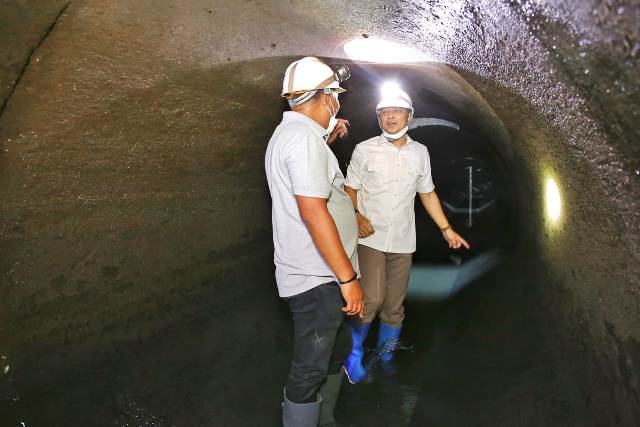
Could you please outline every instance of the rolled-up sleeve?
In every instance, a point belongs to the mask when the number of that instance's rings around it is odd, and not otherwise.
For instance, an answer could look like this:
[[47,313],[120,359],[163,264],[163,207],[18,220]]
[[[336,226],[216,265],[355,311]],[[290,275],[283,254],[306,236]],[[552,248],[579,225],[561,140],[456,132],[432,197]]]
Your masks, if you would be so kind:
[[363,173],[363,157],[362,152],[359,148],[359,146],[356,146],[352,154],[351,160],[347,170],[347,176],[344,185],[352,188],[356,190],[361,189]]
[[328,161],[327,150],[324,146],[324,141],[317,137],[311,134],[300,134],[297,139],[288,152],[285,158],[285,162],[294,194],[300,196],[324,198],[328,199],[331,193],[331,184],[328,178]]
[[417,193],[429,193],[434,191],[435,187],[432,179],[430,163],[430,158],[427,152],[422,172],[418,180],[417,187]]

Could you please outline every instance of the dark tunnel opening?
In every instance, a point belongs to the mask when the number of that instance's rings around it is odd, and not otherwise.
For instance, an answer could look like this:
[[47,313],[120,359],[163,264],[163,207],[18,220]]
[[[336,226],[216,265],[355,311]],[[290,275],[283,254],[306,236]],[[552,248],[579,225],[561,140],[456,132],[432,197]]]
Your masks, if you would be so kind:
[[[417,205],[419,245],[407,308],[408,321],[396,378],[377,376],[371,384],[344,388],[338,408],[338,418],[358,425],[385,426],[636,426],[640,417],[640,350],[638,278],[638,164],[635,122],[638,115],[637,6],[632,2],[511,1],[371,2],[284,2],[123,2],[55,1],[17,2],[0,10],[0,44],[8,56],[0,78],[0,367],[0,426],[234,426],[279,425],[282,390],[291,348],[291,326],[286,307],[277,297],[273,277],[270,204],[264,181],[264,149],[284,107],[279,95],[283,70],[293,59],[312,54],[355,65],[340,115],[352,120],[351,137],[332,146],[344,168],[355,143],[379,132],[373,111],[378,76],[394,77],[408,83],[424,117],[438,117],[460,124],[459,131],[445,126],[421,126],[409,133],[430,149],[436,183],[455,223],[476,242],[473,251],[457,254],[436,243],[439,237]],[[385,65],[355,64],[341,47],[345,41],[376,37],[426,52],[433,62]],[[497,247],[505,254],[499,258],[479,258],[490,267],[458,287],[450,274]],[[558,219],[548,211],[549,182],[563,205]],[[438,273],[443,287],[427,294],[420,284]],[[480,213],[468,211],[496,199]]]
[[[350,134],[346,139],[333,144],[332,148],[345,175],[355,144],[381,133],[374,111],[381,85],[389,81],[398,82],[414,96],[415,115],[409,134],[413,139],[426,146],[430,152],[432,175],[446,213],[456,230],[460,230],[471,244],[471,250],[463,251],[449,250],[434,225],[416,198],[417,251],[414,255],[414,263],[419,271],[421,264],[460,264],[484,254],[481,258],[500,259],[502,253],[510,252],[517,243],[519,218],[517,194],[513,190],[513,181],[516,180],[510,147],[511,142],[495,131],[504,126],[498,121],[487,125],[473,115],[472,111],[486,109],[486,101],[471,96],[471,86],[466,83],[468,93],[455,89],[454,77],[447,83],[447,77],[433,78],[436,71],[445,76],[454,72],[440,65],[394,65],[353,64],[353,77],[347,84],[349,91],[343,97],[340,114],[352,123]],[[461,289],[461,284],[439,297],[445,299]],[[462,105],[454,106],[446,97],[465,99]],[[434,292],[438,285],[432,284]]]

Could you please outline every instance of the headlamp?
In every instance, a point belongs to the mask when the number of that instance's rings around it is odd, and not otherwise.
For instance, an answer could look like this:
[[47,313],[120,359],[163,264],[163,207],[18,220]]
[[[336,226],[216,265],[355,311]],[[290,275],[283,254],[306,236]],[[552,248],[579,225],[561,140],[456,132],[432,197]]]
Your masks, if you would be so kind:
[[345,81],[349,79],[350,75],[350,71],[348,66],[345,64],[340,64],[332,67],[336,81],[340,83]]
[[399,96],[402,91],[399,85],[394,81],[388,81],[381,85],[380,91],[382,98],[391,98]]
[[380,86],[381,97],[376,107],[376,111],[379,112],[382,108],[395,107],[403,108],[411,111],[412,115],[414,111],[411,99],[405,91],[401,89],[397,82],[390,81],[383,84]]

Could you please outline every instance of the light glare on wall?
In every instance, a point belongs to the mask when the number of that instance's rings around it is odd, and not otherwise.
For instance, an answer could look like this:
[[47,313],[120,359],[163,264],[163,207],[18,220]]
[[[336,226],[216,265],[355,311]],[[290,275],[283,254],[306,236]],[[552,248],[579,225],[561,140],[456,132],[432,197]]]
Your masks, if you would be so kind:
[[370,37],[368,38],[360,38],[347,41],[343,46],[345,53],[350,59],[354,60],[378,63],[405,63],[426,61],[431,59],[427,55],[417,50],[404,45],[387,40]]
[[559,189],[554,179],[549,177],[546,181],[545,192],[545,208],[547,217],[554,223],[560,219],[562,208],[561,198]]

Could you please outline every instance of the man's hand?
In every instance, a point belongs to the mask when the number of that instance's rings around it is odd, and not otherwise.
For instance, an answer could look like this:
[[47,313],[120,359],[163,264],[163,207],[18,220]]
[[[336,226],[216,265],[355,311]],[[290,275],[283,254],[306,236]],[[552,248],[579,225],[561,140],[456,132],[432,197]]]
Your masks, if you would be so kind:
[[347,305],[341,309],[348,315],[357,315],[363,319],[364,309],[363,292],[358,280],[353,280],[355,281],[343,285],[339,285],[343,297]]
[[375,232],[374,228],[368,219],[358,212],[356,213],[356,217],[358,225],[358,235],[361,239],[367,237]]
[[332,144],[338,136],[342,139],[348,135],[348,129],[347,129],[350,125],[349,121],[345,119],[337,118],[338,122],[327,140],[327,144]]
[[443,236],[448,243],[449,248],[458,249],[463,246],[467,249],[471,248],[470,247],[466,240],[462,238],[459,234],[455,232],[452,228],[449,228],[443,232]]

